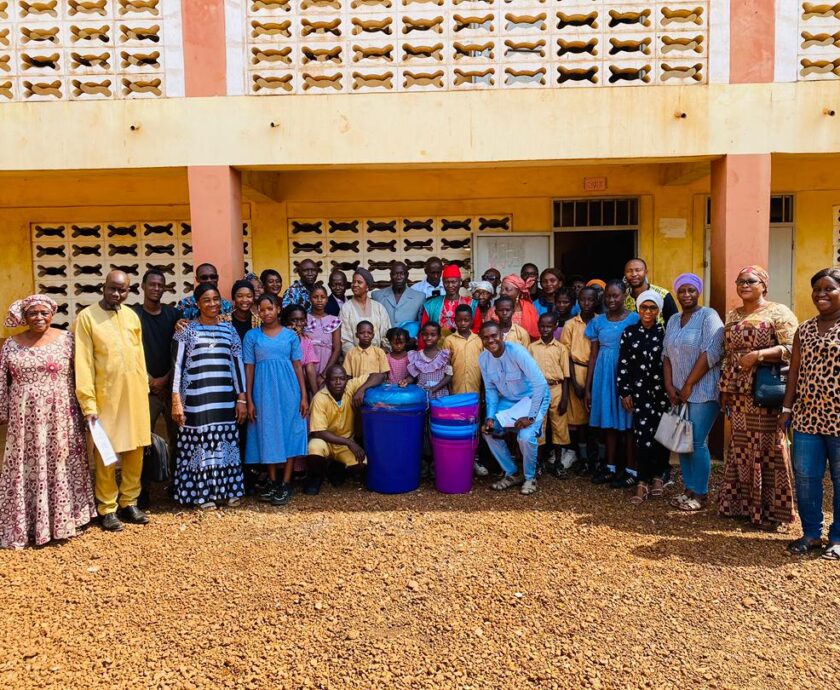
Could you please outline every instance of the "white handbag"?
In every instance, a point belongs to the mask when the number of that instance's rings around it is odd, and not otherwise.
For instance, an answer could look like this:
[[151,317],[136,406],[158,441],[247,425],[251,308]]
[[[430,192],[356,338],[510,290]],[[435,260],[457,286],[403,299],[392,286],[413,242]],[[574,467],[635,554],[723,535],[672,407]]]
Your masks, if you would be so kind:
[[676,453],[689,453],[693,451],[693,424],[688,418],[688,407],[686,403],[678,406],[673,406],[670,411],[666,412],[662,416],[654,438],[663,446]]

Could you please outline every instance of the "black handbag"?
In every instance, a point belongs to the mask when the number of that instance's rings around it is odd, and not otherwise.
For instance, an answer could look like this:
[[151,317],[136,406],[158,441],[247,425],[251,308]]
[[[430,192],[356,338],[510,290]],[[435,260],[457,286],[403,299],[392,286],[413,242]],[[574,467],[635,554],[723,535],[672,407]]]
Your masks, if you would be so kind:
[[760,364],[756,369],[754,376],[753,395],[754,403],[760,407],[775,409],[782,407],[785,393],[787,376],[787,367],[783,367],[778,364]]
[[157,434],[151,433],[151,445],[144,448],[143,469],[143,479],[152,482],[164,482],[169,481],[171,477],[169,461],[169,449],[165,440]]

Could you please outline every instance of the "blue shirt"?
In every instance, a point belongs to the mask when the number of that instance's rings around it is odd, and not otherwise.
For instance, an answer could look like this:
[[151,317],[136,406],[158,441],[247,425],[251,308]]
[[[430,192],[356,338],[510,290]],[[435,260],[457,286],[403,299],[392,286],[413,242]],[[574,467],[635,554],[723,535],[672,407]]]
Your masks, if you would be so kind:
[[282,301],[283,308],[292,304],[301,305],[307,312],[311,312],[311,306],[309,290],[301,281],[298,280],[293,282],[291,286],[285,291]]
[[406,288],[397,302],[392,286],[372,292],[371,298],[381,304],[385,309],[389,316],[391,324],[395,326],[405,322],[419,322],[425,300],[423,293],[417,290]]
[[724,349],[724,325],[717,312],[709,307],[702,307],[693,313],[685,326],[680,326],[681,314],[677,313],[670,317],[667,324],[663,346],[663,360],[666,356],[671,364],[673,385],[677,390],[681,389],[701,354],[705,353],[710,370],[695,384],[688,402],[699,403],[718,400],[718,384],[721,372],[720,367]]
[[497,412],[500,398],[515,402],[527,397],[531,397],[531,408],[528,417],[537,417],[544,399],[549,393],[548,383],[538,365],[527,349],[517,343],[505,343],[505,350],[501,357],[496,357],[486,350],[480,354],[479,363],[486,392],[486,419],[494,418]]

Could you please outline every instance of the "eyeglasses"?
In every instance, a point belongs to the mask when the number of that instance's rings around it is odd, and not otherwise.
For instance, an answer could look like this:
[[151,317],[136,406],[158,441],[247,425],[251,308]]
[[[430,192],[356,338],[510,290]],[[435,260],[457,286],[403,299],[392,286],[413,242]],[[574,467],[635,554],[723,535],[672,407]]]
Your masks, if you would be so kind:
[[640,305],[639,304],[638,310],[641,311],[649,312],[658,311],[659,307],[655,305],[645,304],[647,303]]
[[752,286],[761,283],[761,280],[751,279],[737,279],[735,282],[736,286],[740,287],[743,286]]
[[218,274],[203,274],[197,277],[198,282],[209,282],[218,281],[219,277]]

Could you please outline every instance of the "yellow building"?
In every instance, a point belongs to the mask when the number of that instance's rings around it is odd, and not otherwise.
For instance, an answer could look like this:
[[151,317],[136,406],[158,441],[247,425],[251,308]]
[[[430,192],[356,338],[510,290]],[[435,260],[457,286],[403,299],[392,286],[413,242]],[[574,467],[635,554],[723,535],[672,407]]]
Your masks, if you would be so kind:
[[434,254],[472,266],[481,245],[507,248],[514,257],[529,241],[563,271],[610,278],[632,254],[646,258],[653,282],[669,287],[674,276],[688,269],[709,277],[711,303],[721,309],[734,303],[734,275],[742,264],[769,264],[772,296],[793,305],[800,318],[811,314],[808,279],[817,269],[840,263],[840,117],[838,15],[830,4],[780,0],[683,0],[624,3],[609,0],[179,0],[60,0],[44,3],[0,3],[0,304],[37,290],[53,293],[62,305],[61,324],[94,299],[103,274],[112,266],[126,267],[136,279],[151,264],[165,269],[172,298],[190,291],[194,262],[213,261],[228,287],[248,261],[255,269],[278,268],[288,285],[296,260],[313,257],[326,271],[362,262],[381,280],[394,257],[408,260],[417,279],[424,258]]

